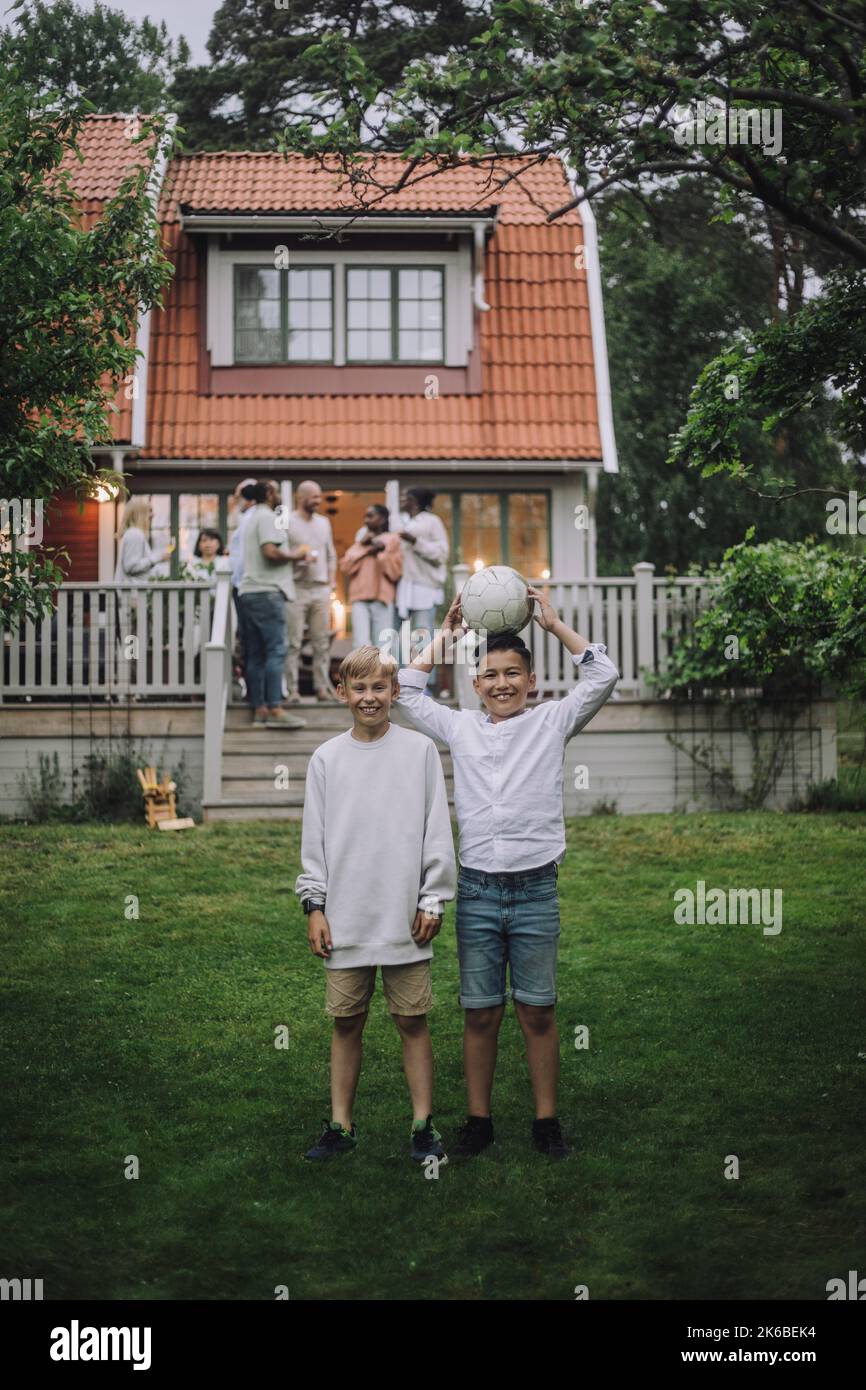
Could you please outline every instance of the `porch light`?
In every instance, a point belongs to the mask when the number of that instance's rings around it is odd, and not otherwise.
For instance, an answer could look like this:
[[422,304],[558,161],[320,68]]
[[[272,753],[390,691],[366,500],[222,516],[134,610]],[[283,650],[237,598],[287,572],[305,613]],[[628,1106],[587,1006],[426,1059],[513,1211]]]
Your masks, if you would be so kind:
[[550,570],[546,568],[541,571],[541,578],[545,580],[550,579]]
[[334,597],[331,602],[331,612],[332,626],[338,637],[342,637],[345,632],[345,605]]
[[474,562],[473,568],[476,573],[480,571],[485,568],[485,563],[483,559],[477,558]]
[[118,494],[119,490],[117,486],[107,483],[102,482],[97,485],[93,495],[96,501],[100,503],[105,503],[114,501]]

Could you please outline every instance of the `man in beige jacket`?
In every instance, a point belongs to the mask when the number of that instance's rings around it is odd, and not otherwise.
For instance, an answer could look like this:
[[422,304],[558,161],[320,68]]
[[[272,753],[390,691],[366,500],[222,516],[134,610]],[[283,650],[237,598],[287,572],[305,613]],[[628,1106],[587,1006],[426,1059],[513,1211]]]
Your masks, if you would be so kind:
[[388,531],[389,515],[387,507],[381,504],[371,504],[364,515],[365,528],[354,543],[347,550],[339,563],[342,571],[349,579],[347,596],[351,606],[353,646],[374,645],[391,654],[396,586],[403,569],[401,541],[399,535]]

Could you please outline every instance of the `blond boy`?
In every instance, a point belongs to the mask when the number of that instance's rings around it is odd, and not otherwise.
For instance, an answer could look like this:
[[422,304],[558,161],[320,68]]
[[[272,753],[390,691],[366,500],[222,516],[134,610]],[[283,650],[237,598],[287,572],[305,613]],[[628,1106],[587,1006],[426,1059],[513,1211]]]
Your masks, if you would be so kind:
[[326,1011],[333,1020],[331,1052],[331,1117],[306,1157],[316,1161],[352,1151],[358,1142],[352,1113],[361,1064],[362,1035],[379,969],[386,1002],[401,1038],[404,1068],[413,1108],[410,1154],[414,1160],[448,1162],[432,1120],[432,1049],[426,1015],[432,1004],[431,977],[432,941],[441,928],[443,905],[455,895],[456,871],[448,803],[439,753],[429,737],[390,722],[391,703],[399,693],[396,662],[371,645],[354,650],[341,664],[337,694],[352,712],[353,728],[321,745],[313,754],[307,771],[302,837],[302,870],[295,887],[307,915],[309,949],[326,964]]

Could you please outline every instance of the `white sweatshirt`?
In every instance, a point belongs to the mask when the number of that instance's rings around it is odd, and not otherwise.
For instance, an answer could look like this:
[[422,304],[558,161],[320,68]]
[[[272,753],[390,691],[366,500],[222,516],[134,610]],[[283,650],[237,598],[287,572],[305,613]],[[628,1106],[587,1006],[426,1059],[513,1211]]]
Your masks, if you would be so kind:
[[432,958],[432,944],[417,946],[410,932],[419,905],[430,910],[455,897],[456,869],[450,818],[442,766],[435,744],[426,736],[392,723],[381,739],[363,743],[347,731],[320,745],[311,757],[306,777],[301,850],[302,869],[294,888],[300,900],[323,900],[334,949],[325,964],[332,968],[401,964]]

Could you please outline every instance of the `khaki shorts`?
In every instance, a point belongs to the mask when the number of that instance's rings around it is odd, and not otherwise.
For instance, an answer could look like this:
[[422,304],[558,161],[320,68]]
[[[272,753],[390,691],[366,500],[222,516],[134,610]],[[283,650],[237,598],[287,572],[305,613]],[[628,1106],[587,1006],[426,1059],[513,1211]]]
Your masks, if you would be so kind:
[[364,966],[349,968],[326,968],[326,1014],[336,1017],[350,1017],[367,1011],[374,991],[377,968],[381,970],[384,994],[390,1013],[408,1016],[426,1014],[433,1005],[430,959],[400,965]]

